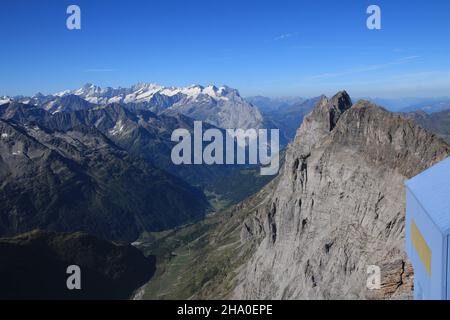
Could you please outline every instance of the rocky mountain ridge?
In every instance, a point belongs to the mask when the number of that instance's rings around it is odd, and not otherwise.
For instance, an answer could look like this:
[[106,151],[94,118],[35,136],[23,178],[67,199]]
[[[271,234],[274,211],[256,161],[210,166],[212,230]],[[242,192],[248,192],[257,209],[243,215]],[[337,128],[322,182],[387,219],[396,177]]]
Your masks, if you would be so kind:
[[[233,297],[247,299],[331,299],[406,298],[410,295],[412,284],[412,273],[403,250],[404,232],[404,194],[403,181],[419,173],[450,154],[450,147],[443,141],[418,126],[366,101],[360,101],[353,105],[347,92],[340,92],[331,99],[323,98],[305,119],[294,140],[287,150],[286,161],[273,192],[266,200],[265,208],[250,215],[242,228],[241,239],[245,242],[257,237],[262,240],[251,259],[240,272]],[[368,265],[379,265],[382,275],[382,290],[370,291],[366,286]]]
[[[186,87],[166,87],[151,83],[135,84],[129,88],[114,88],[108,87],[104,88],[91,84],[86,84],[79,89],[62,91],[49,95],[37,94],[31,97],[17,97],[13,100],[26,104],[37,105],[52,113],[64,111],[71,111],[89,108],[93,105],[105,105],[117,103],[127,106],[132,109],[144,109],[159,114],[165,113],[172,114],[182,114],[224,129],[232,128],[251,129],[262,128],[264,120],[259,110],[242,98],[237,90],[226,86],[217,87],[213,85],[206,86],[194,85]],[[9,102],[11,98],[5,97],[0,100],[0,104]]]

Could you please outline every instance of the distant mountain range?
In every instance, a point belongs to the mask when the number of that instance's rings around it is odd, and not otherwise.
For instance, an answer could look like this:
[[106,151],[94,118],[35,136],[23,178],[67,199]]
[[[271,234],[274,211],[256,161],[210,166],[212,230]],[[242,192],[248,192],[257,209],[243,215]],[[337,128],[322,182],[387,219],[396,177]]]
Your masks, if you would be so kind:
[[[213,85],[206,86],[194,85],[187,87],[167,87],[151,83],[140,83],[127,88],[100,87],[92,84],[87,84],[78,89],[61,91],[50,95],[37,94],[31,97],[18,96],[14,97],[0,96],[0,105],[11,101],[15,101],[38,106],[51,113],[66,112],[83,110],[115,103],[123,106],[130,110],[147,110],[159,115],[167,115],[171,116],[181,114],[193,119],[206,122],[216,127],[225,129],[232,128],[252,129],[265,128],[280,128],[281,146],[285,145],[294,138],[296,129],[301,122],[304,115],[309,112],[320,97],[308,99],[301,97],[272,98],[261,96],[242,98],[237,90],[226,86],[217,87]],[[425,111],[429,114],[450,109],[450,98],[401,98],[395,99],[373,98],[366,98],[367,100],[382,106],[393,112],[402,112]]]
[[299,104],[303,102],[308,99],[300,97],[285,97],[273,98],[261,96],[254,96],[245,98],[245,100],[252,104],[256,106],[264,113],[273,112],[295,104]]
[[405,112],[420,111],[424,111],[428,113],[432,113],[442,111],[450,108],[450,98],[446,97],[438,97],[434,98],[399,98],[395,99],[377,98],[363,98],[374,103],[382,106],[388,110],[394,112]]
[[26,104],[39,106],[52,113],[64,111],[72,111],[89,108],[93,105],[105,105],[116,103],[127,106],[132,109],[143,109],[159,114],[182,114],[197,120],[204,121],[221,128],[238,128],[247,129],[252,128],[257,129],[262,127],[263,119],[259,110],[244,100],[239,94],[237,90],[225,86],[217,87],[212,85],[205,87],[198,85],[183,88],[161,86],[154,84],[138,84],[128,88],[102,88],[89,83],[80,88],[73,90],[68,90],[49,95],[37,94],[31,97],[4,97],[0,98],[0,104],[14,100]]
[[301,124],[305,116],[313,109],[316,104],[322,97],[318,97],[299,101],[289,105],[285,105],[273,111],[268,112],[264,114],[265,119],[272,122],[276,128],[280,128],[280,132],[282,133],[286,141],[291,141],[295,136],[297,130]]
[[[428,113],[433,113],[450,109],[450,97],[422,98],[418,97],[394,98],[391,99],[387,98],[375,98],[363,97],[362,99],[369,101],[382,106],[388,110],[394,112],[401,112],[424,111]],[[280,112],[284,109],[296,104],[298,105],[306,100],[311,100],[311,98],[296,97],[280,98],[273,98],[261,96],[253,96],[244,99],[256,106],[264,113],[273,113]]]
[[436,113],[448,110],[450,109],[450,98],[448,99],[436,100],[426,101],[413,105],[407,107],[400,110],[402,112],[406,112],[421,111],[425,112],[429,114]]

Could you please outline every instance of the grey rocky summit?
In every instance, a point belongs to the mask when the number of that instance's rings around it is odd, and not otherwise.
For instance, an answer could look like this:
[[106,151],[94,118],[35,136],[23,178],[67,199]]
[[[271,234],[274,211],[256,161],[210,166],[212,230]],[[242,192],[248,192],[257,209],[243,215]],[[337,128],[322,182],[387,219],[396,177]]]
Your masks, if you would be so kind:
[[[450,147],[442,140],[418,126],[367,101],[360,101],[353,105],[347,92],[340,92],[331,99],[323,98],[305,119],[292,144],[288,147],[285,164],[272,190],[262,203],[263,207],[247,217],[242,227],[241,240],[244,244],[256,240],[259,244],[246,265],[240,269],[236,288],[231,295],[235,298],[254,299],[337,299],[410,298],[412,286],[412,271],[403,252],[405,208],[403,181],[450,155]],[[380,290],[370,291],[367,287],[367,268],[371,265],[380,266],[382,286]]]

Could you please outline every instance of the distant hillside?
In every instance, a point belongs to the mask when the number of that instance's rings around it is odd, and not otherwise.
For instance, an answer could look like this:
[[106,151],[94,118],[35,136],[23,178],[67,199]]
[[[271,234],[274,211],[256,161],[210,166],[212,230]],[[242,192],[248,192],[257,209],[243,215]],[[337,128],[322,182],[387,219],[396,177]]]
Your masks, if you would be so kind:
[[280,132],[284,137],[287,142],[292,141],[295,136],[297,130],[301,124],[305,115],[309,113],[320,99],[322,97],[317,97],[315,98],[309,99],[292,104],[275,110],[267,113],[264,115],[266,119],[272,121],[275,127],[280,129]]
[[407,112],[422,111],[429,114],[445,111],[450,109],[450,99],[440,99],[438,100],[425,101],[417,104],[415,104],[407,107],[400,110],[402,112]]
[[424,97],[416,97],[394,98],[391,99],[387,98],[369,98],[365,97],[364,99],[381,106],[392,112],[405,112],[424,111],[430,113],[442,111],[450,108],[450,98],[446,97],[438,97],[434,98]]
[[402,116],[413,121],[422,127],[438,135],[450,143],[450,109],[443,111],[430,114],[423,111],[412,112],[406,113],[401,113]]
[[261,96],[253,96],[245,98],[245,100],[257,107],[264,113],[267,113],[285,108],[290,106],[294,104],[298,104],[306,100],[306,99],[299,97],[288,97],[272,98]]

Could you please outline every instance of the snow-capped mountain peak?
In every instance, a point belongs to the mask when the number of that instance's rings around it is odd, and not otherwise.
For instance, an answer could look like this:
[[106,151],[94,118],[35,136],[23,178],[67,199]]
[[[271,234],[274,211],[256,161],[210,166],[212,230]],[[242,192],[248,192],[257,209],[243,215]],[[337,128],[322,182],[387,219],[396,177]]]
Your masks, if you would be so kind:
[[237,90],[224,85],[219,87],[212,85],[204,86],[196,84],[184,87],[164,86],[153,83],[139,83],[127,88],[103,88],[90,84],[86,84],[82,88],[63,93],[66,95],[76,95],[94,104],[104,105],[112,103],[135,104],[148,109],[156,113],[180,113],[191,117],[198,120],[202,120],[223,128],[259,128],[264,120],[258,109],[245,101],[239,94]]
[[[255,128],[260,128],[263,122],[263,118],[259,110],[241,97],[237,90],[224,85],[219,87],[212,85],[205,86],[199,85],[193,85],[185,87],[171,87],[163,86],[153,83],[139,83],[127,88],[101,87],[88,83],[77,89],[61,91],[47,96],[40,94],[30,97],[24,97],[17,101],[38,106],[52,113],[77,110],[116,103],[127,105],[131,108],[146,109],[158,114],[183,114],[197,120],[204,121],[221,128],[240,128],[244,129]],[[10,102],[5,99],[0,101]]]
[[200,85],[193,85],[185,87],[169,87],[163,86],[153,83],[139,83],[134,85],[129,88],[115,88],[107,87],[103,88],[89,83],[84,85],[80,89],[62,91],[53,95],[60,97],[67,95],[77,95],[92,103],[98,104],[121,103],[137,103],[150,102],[156,94],[168,97],[173,97],[179,95],[183,98],[190,99],[196,99],[203,95],[215,100],[228,100],[233,97],[241,99],[237,90],[224,86],[217,87],[213,85],[209,85],[205,87]]
[[10,97],[6,96],[0,96],[0,105],[8,103],[12,101],[12,99]]

